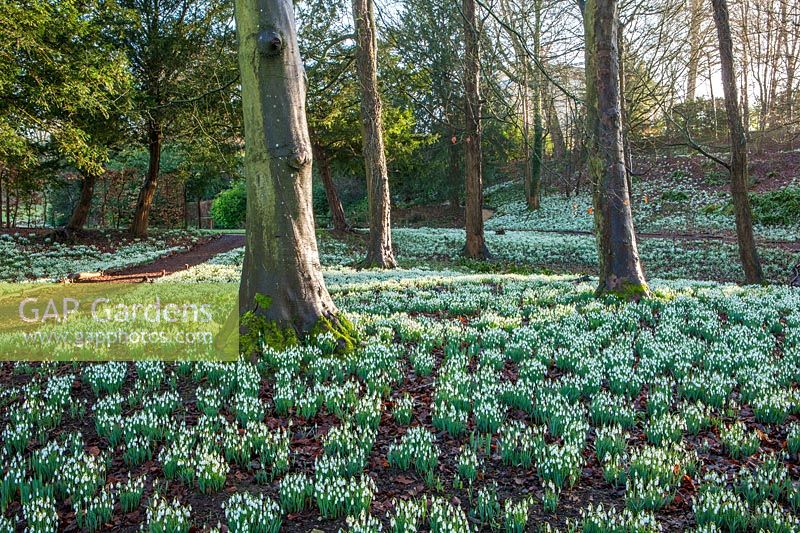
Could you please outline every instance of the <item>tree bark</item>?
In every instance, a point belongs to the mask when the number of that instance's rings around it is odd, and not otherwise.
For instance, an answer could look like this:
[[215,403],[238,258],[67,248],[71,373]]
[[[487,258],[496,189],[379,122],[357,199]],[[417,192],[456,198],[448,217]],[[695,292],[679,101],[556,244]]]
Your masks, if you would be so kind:
[[312,200],[312,152],[305,109],[306,81],[298,46],[293,9],[291,0],[239,0],[234,4],[238,37],[246,150],[245,167],[247,195],[246,244],[239,298],[240,312],[244,315],[250,312],[272,325],[273,332],[294,332],[300,336],[308,334],[324,321],[334,319],[338,313],[323,280],[315,233]]
[[393,268],[397,266],[392,247],[390,211],[390,200],[388,172],[385,154],[382,127],[382,103],[379,93],[377,77],[377,39],[373,0],[353,0],[352,5],[356,31],[356,62],[361,94],[361,119],[368,200],[370,229],[367,253],[362,265],[368,267]]
[[553,150],[552,155],[553,159],[560,162],[565,158],[567,150],[565,141],[559,117],[552,97],[546,96],[547,105],[546,109],[547,125],[548,131],[553,144]]
[[[531,177],[528,200],[528,207],[533,210],[539,210],[541,202],[541,180],[543,167],[544,149],[544,133],[542,113],[542,76],[540,70],[536,67],[533,78],[534,85],[533,98],[533,149],[530,162],[531,168]],[[534,13],[533,52],[538,62],[541,60],[542,0],[534,0]]]
[[327,152],[325,148],[318,144],[313,144],[313,151],[314,157],[318,164],[320,177],[322,181],[325,192],[334,230],[341,231],[349,231],[350,227],[346,221],[344,210],[333,180],[330,160]]
[[67,231],[80,231],[85,227],[91,207],[97,175],[92,172],[88,172],[84,177],[80,195],[67,226]]
[[130,232],[134,237],[147,237],[148,225],[149,213],[152,206],[155,195],[157,189],[160,170],[160,159],[162,143],[162,132],[160,123],[153,119],[148,120],[148,152],[149,156],[148,171],[144,182],[139,194],[132,222],[131,221]]
[[595,225],[599,262],[599,279],[598,294],[612,293],[631,299],[636,299],[649,293],[638,253],[625,170],[621,116],[621,101],[619,81],[618,22],[618,0],[587,0],[584,17],[587,52],[587,80],[591,80],[587,94],[587,114],[590,130],[588,166],[593,186]]
[[687,79],[686,100],[689,102],[694,102],[696,97],[697,82],[699,63],[701,52],[701,36],[700,32],[703,15],[704,14],[702,4],[703,0],[691,0],[689,18],[690,16],[688,37],[689,43],[689,59],[687,67]]
[[6,182],[5,193],[6,215],[6,228],[11,228],[12,224],[11,220],[12,218],[11,203],[11,193],[10,178]]
[[481,139],[480,62],[479,39],[475,0],[463,0],[463,9],[465,29],[465,69],[464,78],[465,100],[465,180],[466,190],[465,223],[466,237],[465,256],[475,259],[485,259],[489,257],[489,252],[485,242],[483,218],[482,156]]
[[731,190],[734,207],[739,251],[747,283],[754,284],[763,282],[763,275],[753,233],[752,216],[748,193],[747,172],[747,141],[739,108],[733,57],[733,49],[728,8],[726,0],[711,0],[718,37],[724,96],[727,114],[731,148],[730,172],[731,176]]
[[[532,154],[530,134],[529,91],[528,67],[527,58],[523,53],[520,46],[516,45],[515,48],[517,54],[522,57],[521,66],[523,73],[521,88],[522,122],[523,120],[522,129],[524,156],[524,187],[526,202],[529,208],[532,208],[531,203],[533,176]],[[517,43],[516,37],[512,42]]]
[[629,196],[629,201],[632,201],[632,177],[633,167],[629,131],[629,122],[627,112],[627,104],[625,95],[626,89],[626,73],[624,59],[624,38],[623,34],[624,28],[622,24],[618,23],[617,35],[619,74],[619,88],[620,116],[623,140],[623,149],[626,180]]
[[202,197],[198,196],[196,200],[197,223],[197,227],[198,229],[202,229]]
[[460,154],[457,139],[458,135],[456,130],[452,127],[450,138],[446,140],[448,144],[449,162],[449,169],[450,197],[449,201],[451,210],[456,214],[460,209],[460,203],[462,176],[460,166]]

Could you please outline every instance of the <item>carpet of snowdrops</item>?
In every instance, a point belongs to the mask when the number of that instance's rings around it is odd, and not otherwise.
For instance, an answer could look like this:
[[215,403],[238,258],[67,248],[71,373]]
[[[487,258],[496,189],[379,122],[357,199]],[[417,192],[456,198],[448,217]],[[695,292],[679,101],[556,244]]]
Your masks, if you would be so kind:
[[[337,342],[327,335],[281,353],[266,348],[261,358],[233,363],[207,363],[1,364],[0,369],[0,531],[116,530],[175,531],[434,531],[647,531],[695,529],[699,531],[797,531],[800,512],[800,291],[780,287],[743,289],[714,283],[654,281],[655,297],[635,304],[593,298],[593,285],[565,276],[482,275],[433,271],[359,272],[340,267],[325,271],[336,302],[356,323],[364,344],[347,356],[333,354]],[[237,279],[240,251],[173,276],[172,280]]]
[[[592,283],[577,275],[591,271],[597,258],[593,236],[558,232],[591,230],[588,199],[546,197],[540,212],[530,213],[500,186],[495,216],[487,222],[487,241],[499,270],[572,272],[558,276],[473,273],[482,266],[460,260],[463,230],[394,228],[393,235],[402,270],[359,272],[348,267],[364,254],[360,238],[339,241],[321,232],[319,244],[327,284],[339,306],[356,323],[362,343],[354,354],[335,354],[336,341],[327,335],[280,353],[266,347],[260,358],[232,363],[161,363],[44,364],[0,363],[0,532],[69,530],[278,532],[291,531],[413,532],[521,531],[800,531],[800,291],[778,286],[746,289],[705,280],[737,280],[740,273],[734,244],[643,238],[640,249],[655,295],[637,304],[595,299]],[[101,270],[141,263],[175,251],[164,239],[128,242],[110,254],[91,246],[37,245],[14,235],[0,238],[0,278],[52,280],[80,270]],[[693,204],[677,209],[659,202],[639,201],[634,211],[641,231],[682,230],[713,231],[733,227],[729,217],[699,209],[719,198],[691,195]],[[237,249],[158,281],[183,282],[239,280],[243,250]],[[768,277],[781,282],[798,255],[776,247],[761,249]],[[758,228],[760,238],[796,241],[796,228]]]
[[59,280],[71,274],[83,272],[110,271],[136,265],[149,263],[160,257],[185,250],[200,239],[200,234],[172,230],[157,232],[149,238],[137,239],[115,238],[113,250],[104,250],[93,244],[63,244],[48,237],[32,237],[28,235],[6,233],[0,234],[0,281],[16,282],[32,280],[47,281]]

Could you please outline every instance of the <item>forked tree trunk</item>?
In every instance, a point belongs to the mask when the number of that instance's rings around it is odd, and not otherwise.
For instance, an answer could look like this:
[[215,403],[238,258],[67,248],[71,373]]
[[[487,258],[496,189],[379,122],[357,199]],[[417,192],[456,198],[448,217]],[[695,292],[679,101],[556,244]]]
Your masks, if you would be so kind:
[[397,266],[392,247],[390,212],[390,201],[388,172],[385,154],[382,127],[382,105],[378,89],[377,74],[377,36],[376,32],[373,0],[353,0],[352,5],[357,37],[356,61],[361,93],[361,114],[363,145],[367,185],[370,231],[367,253],[362,265],[368,267],[393,268]]
[[479,40],[475,0],[463,0],[463,9],[465,29],[465,71],[464,78],[465,100],[465,175],[466,193],[465,222],[466,237],[465,256],[478,260],[488,258],[489,252],[485,242],[482,210],[483,206],[481,129],[480,70]]
[[763,282],[763,275],[753,233],[752,213],[748,194],[747,171],[747,142],[739,107],[733,60],[733,51],[728,8],[726,0],[711,0],[718,37],[723,86],[730,138],[731,150],[730,170],[731,178],[731,190],[734,207],[739,251],[747,283],[754,284]]
[[588,123],[595,128],[590,131],[588,165],[593,187],[595,224],[599,261],[599,279],[598,294],[612,293],[628,298],[636,299],[649,293],[638,253],[625,170],[621,116],[621,100],[619,83],[618,22],[618,0],[588,0],[584,16],[588,65],[587,78],[591,80],[587,93],[587,107]]
[[288,0],[239,0],[234,4],[238,38],[246,148],[245,167],[247,194],[246,244],[239,298],[240,311],[245,316],[248,312],[266,321],[265,328],[284,337],[293,331],[300,336],[307,334],[325,319],[333,319],[338,313],[323,280],[316,240],[312,202],[312,152],[305,110],[306,82],[298,47],[292,2]]
[[162,141],[162,136],[161,125],[156,121],[151,119],[148,123],[148,151],[149,159],[147,175],[139,194],[132,222],[131,221],[130,232],[134,237],[146,237],[148,230],[148,223],[149,215],[153,202],[157,188],[160,169],[160,160]]
[[77,203],[72,213],[66,229],[70,231],[78,231],[83,229],[87,222],[91,206],[97,175],[93,172],[89,172],[83,178],[81,192]]
[[314,158],[318,165],[320,177],[322,181],[325,192],[334,230],[341,231],[348,231],[350,228],[346,221],[344,210],[333,180],[330,160],[326,150],[322,145],[314,144],[313,149]]

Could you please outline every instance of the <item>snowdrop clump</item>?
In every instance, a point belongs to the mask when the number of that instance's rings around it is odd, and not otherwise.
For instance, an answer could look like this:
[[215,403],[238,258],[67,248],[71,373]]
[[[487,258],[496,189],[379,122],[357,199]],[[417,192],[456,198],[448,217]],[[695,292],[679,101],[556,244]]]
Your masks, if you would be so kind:
[[233,533],[279,533],[282,521],[279,505],[264,495],[255,495],[244,492],[233,494],[223,505],[228,529]]
[[152,533],[187,533],[191,526],[191,506],[182,504],[178,499],[167,501],[163,496],[156,494],[148,506],[146,513],[146,521],[148,529]]

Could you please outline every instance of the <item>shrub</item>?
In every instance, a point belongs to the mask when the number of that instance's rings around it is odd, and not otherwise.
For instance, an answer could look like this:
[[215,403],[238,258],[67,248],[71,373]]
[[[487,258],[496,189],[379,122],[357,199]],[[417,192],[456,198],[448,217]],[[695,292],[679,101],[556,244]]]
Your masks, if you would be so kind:
[[753,217],[755,222],[767,225],[792,225],[797,223],[800,218],[800,187],[789,187],[763,193],[751,194],[751,202],[753,209]]
[[238,181],[231,188],[221,192],[217,196],[214,200],[211,207],[211,214],[215,227],[223,229],[239,228],[243,226],[245,220],[246,206],[246,191],[244,181]]
[[663,201],[670,202],[677,202],[675,203],[685,202],[689,200],[689,196],[686,192],[679,190],[667,190],[662,193],[661,197]]

